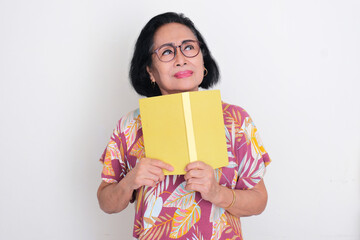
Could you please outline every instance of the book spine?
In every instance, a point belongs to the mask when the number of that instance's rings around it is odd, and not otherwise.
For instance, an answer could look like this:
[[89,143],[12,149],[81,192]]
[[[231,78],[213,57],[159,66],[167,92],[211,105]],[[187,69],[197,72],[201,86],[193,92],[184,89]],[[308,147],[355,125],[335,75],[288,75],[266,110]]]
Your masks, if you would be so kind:
[[194,132],[193,125],[190,100],[189,92],[184,92],[186,93],[182,93],[183,108],[185,121],[187,139],[189,154],[189,156],[190,162],[197,161],[197,153],[196,149]]

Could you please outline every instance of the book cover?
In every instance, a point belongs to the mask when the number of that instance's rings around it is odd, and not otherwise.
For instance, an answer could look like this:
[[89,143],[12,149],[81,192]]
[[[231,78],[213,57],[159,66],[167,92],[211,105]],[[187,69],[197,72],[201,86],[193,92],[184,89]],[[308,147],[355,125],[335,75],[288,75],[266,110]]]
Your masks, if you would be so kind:
[[174,168],[173,172],[163,171],[167,175],[180,175],[185,174],[184,168],[189,162],[198,161],[202,161],[213,167],[214,169],[228,165],[228,158],[224,124],[220,91],[218,90],[189,92],[146,98],[139,100],[142,127],[146,157],[151,158],[158,159],[171,164]]

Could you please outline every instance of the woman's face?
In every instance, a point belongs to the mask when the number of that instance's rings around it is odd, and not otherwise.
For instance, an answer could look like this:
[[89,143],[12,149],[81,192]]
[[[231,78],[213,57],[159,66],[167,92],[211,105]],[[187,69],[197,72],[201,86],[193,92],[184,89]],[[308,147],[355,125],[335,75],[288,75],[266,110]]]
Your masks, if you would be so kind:
[[[168,62],[164,62],[160,61],[156,54],[152,54],[152,66],[147,68],[151,81],[155,81],[158,85],[161,91],[162,95],[190,91],[197,91],[204,77],[204,67],[203,56],[201,50],[197,56],[191,58],[185,57],[178,46],[176,49],[176,54],[174,59]],[[170,23],[164,25],[157,30],[154,36],[154,43],[153,50],[157,49],[161,46],[165,44],[171,43],[177,46],[181,45],[185,40],[197,40],[195,36],[189,28],[184,25],[177,23]]]

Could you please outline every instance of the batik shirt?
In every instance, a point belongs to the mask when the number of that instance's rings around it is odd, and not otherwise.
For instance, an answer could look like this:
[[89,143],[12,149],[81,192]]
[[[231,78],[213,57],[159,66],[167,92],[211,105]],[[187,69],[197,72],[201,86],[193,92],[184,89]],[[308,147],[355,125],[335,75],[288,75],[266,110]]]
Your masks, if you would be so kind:
[[[243,239],[241,228],[240,218],[234,216],[224,209],[216,206],[210,202],[201,198],[201,193],[193,191],[187,191],[185,187],[186,183],[183,175],[167,176],[154,187],[143,186],[136,190],[135,213],[133,235],[136,239],[231,239]],[[224,103],[222,104],[229,162],[228,166],[214,170],[216,179],[220,185],[233,189],[247,190],[253,188],[263,177],[265,173],[265,167],[270,163],[270,159],[261,142],[257,129],[252,120],[245,110],[237,106]],[[121,181],[126,175],[145,155],[141,122],[141,117],[138,109],[129,113],[120,119],[116,128],[100,160],[103,164],[102,178],[105,182],[114,183]]]

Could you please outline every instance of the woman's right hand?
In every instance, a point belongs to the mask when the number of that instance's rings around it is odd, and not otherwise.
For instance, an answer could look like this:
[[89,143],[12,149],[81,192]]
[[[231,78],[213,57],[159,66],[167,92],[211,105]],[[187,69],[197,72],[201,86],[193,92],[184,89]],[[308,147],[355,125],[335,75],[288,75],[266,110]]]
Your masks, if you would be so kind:
[[163,169],[170,171],[170,172],[174,170],[172,166],[160,160],[148,158],[142,158],[136,165],[126,176],[126,177],[131,189],[135,190],[142,186],[147,186],[152,187],[156,186],[157,182],[164,180],[164,176]]
[[142,158],[136,165],[133,169],[129,171],[126,175],[120,182],[116,183],[106,183],[104,180],[100,185],[98,191],[98,197],[100,206],[102,210],[108,213],[114,213],[119,212],[126,208],[130,201],[133,194],[133,191],[137,189],[142,186],[148,186],[152,187],[156,186],[157,182],[164,180],[164,176],[163,169],[170,171],[174,170],[172,166],[159,160],[147,158]]

